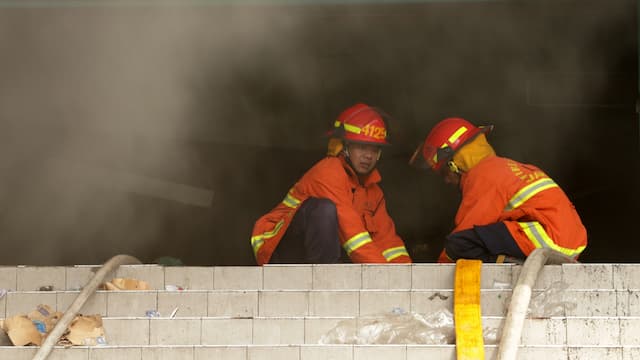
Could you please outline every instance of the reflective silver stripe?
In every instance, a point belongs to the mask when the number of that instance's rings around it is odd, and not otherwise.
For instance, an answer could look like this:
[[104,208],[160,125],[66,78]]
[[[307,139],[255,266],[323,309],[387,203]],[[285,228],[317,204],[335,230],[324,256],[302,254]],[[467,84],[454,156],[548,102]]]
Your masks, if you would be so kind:
[[349,256],[353,251],[354,251],[366,244],[373,242],[368,232],[362,232],[352,237],[347,241],[343,245],[343,247]]
[[282,203],[287,206],[295,209],[296,208],[299,206],[300,202],[300,200],[299,200],[292,195],[293,189],[293,187],[287,194],[285,198],[283,199]]
[[280,220],[275,226],[273,230],[251,237],[251,243],[253,250],[255,256],[257,257],[257,253],[264,243],[264,240],[276,236],[279,231],[284,224],[284,220]]
[[388,262],[391,261],[396,258],[404,255],[409,256],[408,252],[404,246],[399,246],[401,247],[395,247],[384,250],[382,253]]
[[573,258],[577,257],[585,248],[585,246],[581,246],[576,249],[571,249],[558,246],[549,236],[539,222],[535,221],[533,222],[519,222],[519,224],[527,236],[532,242],[536,248],[549,248]]
[[535,195],[547,189],[559,186],[550,178],[544,178],[536,181],[524,187],[517,192],[509,201],[504,210],[507,211],[513,210],[521,205],[526,201]]

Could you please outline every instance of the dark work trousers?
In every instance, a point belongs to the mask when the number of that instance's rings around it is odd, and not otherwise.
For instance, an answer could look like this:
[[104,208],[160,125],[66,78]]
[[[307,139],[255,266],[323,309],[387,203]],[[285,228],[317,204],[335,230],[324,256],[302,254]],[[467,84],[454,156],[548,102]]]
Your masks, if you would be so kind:
[[336,206],[333,202],[327,199],[315,198],[310,198],[304,201],[294,216],[285,234],[277,246],[269,262],[270,263],[339,263],[341,256],[341,248],[338,235],[338,226]]
[[474,228],[450,234],[445,241],[445,250],[448,256],[454,261],[460,258],[467,259],[479,259],[487,263],[495,263],[499,255],[504,255],[519,259],[525,259],[526,257],[522,252],[509,232],[506,225],[502,222],[492,224],[483,226],[474,226]]

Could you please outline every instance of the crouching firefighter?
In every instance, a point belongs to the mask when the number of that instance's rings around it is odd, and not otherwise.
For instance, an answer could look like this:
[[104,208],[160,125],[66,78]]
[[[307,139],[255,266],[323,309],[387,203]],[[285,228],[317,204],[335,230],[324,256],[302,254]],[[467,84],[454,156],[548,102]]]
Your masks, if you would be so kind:
[[471,259],[480,259],[484,262],[522,262],[535,248],[549,248],[576,259],[588,244],[586,231],[574,206],[557,183],[536,166],[525,164],[506,158],[497,156],[484,135],[492,130],[492,126],[478,127],[461,118],[447,118],[436,124],[410,160],[411,165],[430,168],[444,178],[445,182],[460,187],[462,197],[455,219],[455,229],[446,237],[444,249],[439,257],[438,262],[451,262],[460,258]]
[[341,113],[330,132],[329,153],[305,173],[275,208],[257,220],[253,229],[251,243],[257,263],[261,265],[268,263],[341,263],[342,249],[353,263],[410,263],[411,259],[401,238],[396,234],[395,225],[387,211],[383,192],[378,184],[382,180],[376,166],[381,156],[382,148],[389,145],[387,138],[387,128],[381,112],[367,105],[359,103]]

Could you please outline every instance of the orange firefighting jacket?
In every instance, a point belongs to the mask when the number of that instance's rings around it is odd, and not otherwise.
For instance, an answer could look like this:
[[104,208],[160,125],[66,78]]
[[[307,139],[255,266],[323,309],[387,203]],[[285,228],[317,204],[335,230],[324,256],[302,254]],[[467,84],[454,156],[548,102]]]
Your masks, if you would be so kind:
[[359,182],[356,174],[342,155],[337,157],[329,156],[316,163],[289,191],[282,202],[255,222],[252,234],[251,242],[258,265],[268,263],[273,252],[286,231],[299,206],[309,197],[330,199],[336,205],[339,230],[339,238],[341,245],[354,263],[409,263],[411,260],[402,240],[396,233],[394,224],[387,212],[383,193],[378,183],[382,179],[377,169],[370,174],[362,186]]
[[[461,176],[460,185],[462,192],[462,200],[456,215],[453,233],[473,228],[474,225],[486,225],[503,221],[520,249],[527,256],[537,248],[551,248],[575,259],[587,246],[587,236],[586,231],[573,205],[560,187],[540,169],[532,165],[523,164],[513,160],[492,155],[481,160]],[[443,251],[438,262],[451,262]]]

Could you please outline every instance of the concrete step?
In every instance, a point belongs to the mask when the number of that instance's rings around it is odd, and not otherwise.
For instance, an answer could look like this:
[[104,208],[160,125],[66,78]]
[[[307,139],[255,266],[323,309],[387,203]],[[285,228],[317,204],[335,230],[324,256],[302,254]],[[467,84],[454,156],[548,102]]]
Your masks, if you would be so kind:
[[[281,345],[319,344],[320,339],[338,324],[355,327],[370,323],[364,318],[297,317],[285,318],[202,318],[151,319],[147,318],[104,318],[103,324],[108,344],[116,346],[149,345]],[[542,319],[525,319],[521,341],[522,345],[610,346],[640,346],[640,317],[559,317]],[[482,317],[483,328],[501,329],[504,323],[504,317]]]
[[[451,345],[428,346],[424,345],[295,345],[274,346],[243,345],[239,346],[169,346],[93,347],[55,348],[48,360],[206,360],[213,359],[236,360],[387,360],[422,360],[427,359],[456,360],[455,346]],[[616,346],[520,346],[518,353],[519,360],[630,360],[640,357],[640,347]],[[0,359],[23,360],[31,360],[36,351],[34,347],[0,347]],[[494,359],[497,349],[495,345],[485,346],[485,359]]]
[[[228,266],[206,267],[165,267],[154,265],[133,265],[120,267],[112,277],[128,277],[147,281],[156,290],[164,289],[166,285],[177,285],[190,290],[281,290],[288,289],[305,290],[350,289],[452,289],[455,270],[454,264],[400,264],[376,265],[342,264],[338,265],[269,265],[262,267],[242,267]],[[640,290],[640,264],[565,264],[545,266],[536,285],[537,289],[545,289],[552,281],[564,281],[573,289]],[[0,267],[0,288],[22,291],[35,291],[44,286],[52,286],[54,290],[78,290],[90,279],[98,266],[52,267],[15,266],[11,267]],[[517,279],[521,266],[506,264],[484,264],[482,270],[482,288],[511,287]]]
[[[232,290],[142,291],[97,291],[80,310],[84,314],[99,314],[105,317],[144,316],[148,310],[156,310],[163,316],[167,316],[177,308],[177,317],[212,317],[225,316],[246,317],[317,316],[357,316],[386,313],[396,308],[423,314],[429,314],[441,309],[453,310],[453,290]],[[565,290],[561,296],[561,310],[557,315],[574,316],[632,316],[640,313],[640,290]],[[55,310],[64,312],[78,295],[79,291],[53,291],[49,292],[10,292],[0,300],[0,319],[32,311],[40,304],[46,304]],[[481,289],[481,309],[484,316],[501,316],[506,315],[512,290],[505,290]],[[543,291],[535,290],[532,295],[537,295]]]

